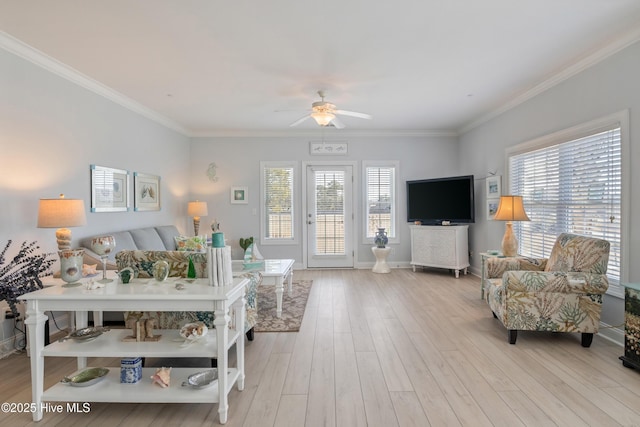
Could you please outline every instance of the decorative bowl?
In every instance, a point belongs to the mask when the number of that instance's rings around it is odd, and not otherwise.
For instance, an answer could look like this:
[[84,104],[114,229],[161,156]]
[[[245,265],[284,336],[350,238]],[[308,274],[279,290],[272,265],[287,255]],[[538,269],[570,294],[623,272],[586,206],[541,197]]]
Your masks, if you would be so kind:
[[212,369],[196,373],[189,376],[186,381],[182,383],[182,386],[197,389],[208,387],[216,383],[218,378],[218,371],[216,367]]
[[70,333],[65,337],[61,338],[60,341],[64,341],[68,339],[72,339],[79,342],[87,342],[92,340],[96,338],[101,335],[104,331],[108,331],[108,328],[98,327],[86,327],[74,331]]
[[202,322],[195,322],[186,324],[181,328],[180,333],[181,337],[187,340],[195,340],[200,338],[206,335],[208,331],[207,326]]
[[100,367],[98,368],[88,368],[84,370],[77,374],[70,377],[64,377],[60,382],[76,387],[85,387],[90,386],[102,380],[110,370],[106,368]]

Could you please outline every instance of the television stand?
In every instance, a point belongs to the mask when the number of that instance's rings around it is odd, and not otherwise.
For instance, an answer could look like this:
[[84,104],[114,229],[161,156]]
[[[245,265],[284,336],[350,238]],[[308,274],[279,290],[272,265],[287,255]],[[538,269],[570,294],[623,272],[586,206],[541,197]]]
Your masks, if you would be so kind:
[[427,226],[419,225],[409,225],[411,233],[411,263],[414,273],[417,266],[441,268],[453,270],[457,279],[461,270],[466,276],[468,267],[470,266],[468,248],[468,225]]

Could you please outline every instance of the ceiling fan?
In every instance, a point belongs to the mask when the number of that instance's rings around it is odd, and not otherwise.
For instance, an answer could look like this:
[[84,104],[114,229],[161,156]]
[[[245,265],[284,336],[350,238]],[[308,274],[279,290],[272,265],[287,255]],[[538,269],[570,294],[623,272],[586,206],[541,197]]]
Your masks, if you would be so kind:
[[321,97],[321,101],[317,101],[312,103],[311,113],[306,115],[292,123],[289,127],[294,127],[312,117],[320,126],[332,126],[341,129],[345,127],[344,123],[337,118],[336,115],[341,115],[355,117],[365,119],[372,119],[372,116],[368,114],[349,111],[337,109],[335,105],[325,100],[325,95],[324,91],[320,90],[316,93]]

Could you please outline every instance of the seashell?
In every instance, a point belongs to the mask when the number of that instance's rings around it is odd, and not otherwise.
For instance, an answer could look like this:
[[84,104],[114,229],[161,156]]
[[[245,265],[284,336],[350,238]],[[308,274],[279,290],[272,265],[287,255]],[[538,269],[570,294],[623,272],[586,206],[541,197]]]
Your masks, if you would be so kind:
[[170,386],[170,379],[171,367],[163,367],[157,369],[154,375],[150,377],[152,379],[152,383],[156,383],[162,387],[162,388],[166,388]]

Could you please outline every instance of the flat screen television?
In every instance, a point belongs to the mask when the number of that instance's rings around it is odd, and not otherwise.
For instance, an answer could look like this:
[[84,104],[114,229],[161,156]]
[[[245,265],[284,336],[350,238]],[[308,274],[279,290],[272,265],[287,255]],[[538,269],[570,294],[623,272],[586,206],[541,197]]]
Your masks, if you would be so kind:
[[432,179],[415,180],[406,182],[407,195],[407,222],[420,221],[424,224],[442,224],[444,220],[453,223],[475,223],[474,192],[474,175],[461,176]]

